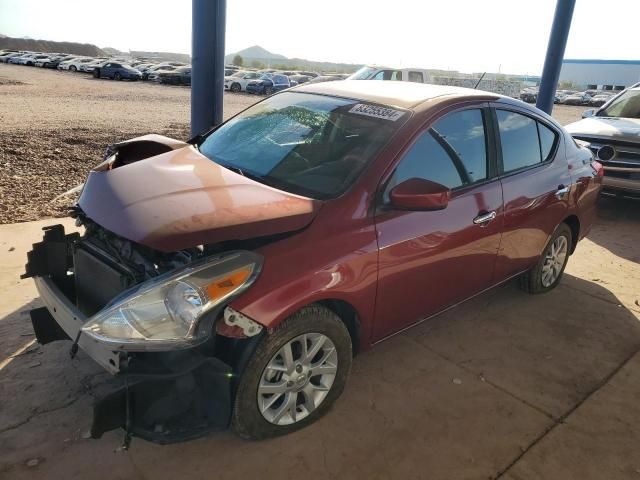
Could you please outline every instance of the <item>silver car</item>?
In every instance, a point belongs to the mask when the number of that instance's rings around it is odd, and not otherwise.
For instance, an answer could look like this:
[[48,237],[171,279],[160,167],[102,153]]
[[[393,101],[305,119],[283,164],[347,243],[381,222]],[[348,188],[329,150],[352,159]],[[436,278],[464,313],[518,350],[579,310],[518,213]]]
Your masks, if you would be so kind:
[[628,195],[640,196],[640,84],[636,84],[611,99],[600,108],[586,110],[583,115],[583,120],[570,124],[565,127],[574,138],[588,142],[597,159],[604,166],[605,174],[603,181],[603,190]]

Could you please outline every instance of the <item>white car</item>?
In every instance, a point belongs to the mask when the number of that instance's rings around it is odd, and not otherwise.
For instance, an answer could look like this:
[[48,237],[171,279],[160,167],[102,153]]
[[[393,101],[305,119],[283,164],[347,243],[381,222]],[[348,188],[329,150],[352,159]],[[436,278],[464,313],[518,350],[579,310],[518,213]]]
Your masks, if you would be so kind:
[[233,92],[237,92],[246,91],[246,87],[249,82],[260,78],[261,74],[257,72],[239,71],[229,76],[225,77],[225,82],[224,86],[225,90],[229,90]]
[[101,65],[107,61],[109,59],[103,58],[97,58],[90,62],[81,64],[79,70],[82,72],[88,73],[92,73],[96,67],[100,66]]
[[63,70],[68,70],[74,72],[79,71],[82,65],[95,61],[95,58],[83,57],[79,57],[71,60],[68,60],[59,64],[58,69]]
[[8,63],[33,66],[36,60],[33,58],[39,54],[31,53],[29,53],[24,55],[15,57],[11,59],[10,59]]
[[347,80],[383,80],[404,81],[420,83],[429,83],[430,79],[430,75],[429,70],[417,68],[395,68],[372,65],[366,65],[347,78]]

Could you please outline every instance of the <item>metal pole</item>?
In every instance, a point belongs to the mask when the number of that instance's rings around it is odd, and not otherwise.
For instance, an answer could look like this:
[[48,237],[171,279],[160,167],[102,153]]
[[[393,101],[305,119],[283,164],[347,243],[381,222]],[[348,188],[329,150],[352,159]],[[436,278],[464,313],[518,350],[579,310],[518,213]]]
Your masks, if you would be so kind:
[[226,10],[226,0],[192,0],[192,67],[191,90],[191,134],[194,136],[222,122],[223,116],[224,68],[225,36]]
[[575,0],[557,0],[555,12],[546,55],[536,106],[550,115],[553,108],[553,103],[557,86],[573,14],[575,4]]

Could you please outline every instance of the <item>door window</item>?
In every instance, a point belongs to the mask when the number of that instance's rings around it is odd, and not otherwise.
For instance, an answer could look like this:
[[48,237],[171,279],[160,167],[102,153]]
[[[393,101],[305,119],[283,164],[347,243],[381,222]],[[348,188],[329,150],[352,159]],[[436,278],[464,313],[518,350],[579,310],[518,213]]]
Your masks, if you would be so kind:
[[551,129],[529,117],[518,113],[502,110],[496,110],[498,125],[501,139],[503,170],[506,173],[530,166],[539,164],[550,157],[558,135]]
[[371,78],[374,80],[395,80],[402,81],[402,72],[394,70],[380,70],[376,75]]
[[442,184],[452,189],[467,185],[487,178],[487,154],[485,129],[482,109],[470,109],[449,114],[434,124],[432,128],[422,134],[405,155],[398,165],[386,187],[383,197],[384,202],[388,203],[390,189],[404,181],[413,178],[421,178]]

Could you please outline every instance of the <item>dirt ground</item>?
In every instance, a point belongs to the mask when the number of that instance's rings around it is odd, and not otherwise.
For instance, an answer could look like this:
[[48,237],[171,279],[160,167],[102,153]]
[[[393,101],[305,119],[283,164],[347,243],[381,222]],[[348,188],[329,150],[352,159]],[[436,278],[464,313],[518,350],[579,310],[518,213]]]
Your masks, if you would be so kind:
[[[101,162],[105,147],[109,144],[149,133],[157,133],[185,140],[189,138],[190,90],[186,87],[159,85],[148,82],[137,82],[101,80],[85,74],[55,71],[23,66],[0,64],[0,172],[0,224],[34,220],[47,217],[65,215],[68,198],[53,200],[58,196],[84,181],[88,171]],[[244,94],[225,94],[224,115],[231,116],[257,101],[257,97]]]
[[[87,439],[92,404],[107,376],[82,353],[71,361],[68,341],[36,346],[27,311],[39,305],[32,280],[19,280],[30,245],[41,238],[41,228],[53,220],[0,225],[0,379],[0,479],[235,479],[239,478],[376,479],[487,479],[634,480],[640,476],[640,202],[601,198],[597,222],[588,237],[579,244],[559,287],[546,295],[532,296],[522,293],[513,281],[401,334],[357,357],[345,393],[325,419],[290,436],[262,442],[245,442],[227,431],[182,444],[159,446],[135,438],[130,451],[120,451],[122,432],[110,432],[100,440]],[[92,129],[103,132],[105,144],[111,135],[129,136],[130,132],[186,129],[188,102],[187,89],[92,80],[81,76],[73,79],[78,98],[71,91],[62,118],[34,88],[30,95],[6,93],[19,85],[0,85],[0,115],[11,119],[1,125],[2,138],[28,134],[29,124],[12,111],[22,104],[27,111],[43,109],[30,120],[64,147],[66,138],[97,138]],[[16,81],[66,82],[68,75],[55,72],[11,73],[0,65],[0,76]],[[30,154],[44,163],[46,144],[41,143]],[[90,144],[76,154],[102,149],[104,145]],[[113,99],[133,89],[130,102]],[[104,114],[86,112],[106,102]],[[123,111],[136,116],[129,122],[119,118]],[[227,94],[226,102],[248,101]],[[2,204],[15,192],[2,192]],[[91,93],[98,84],[102,94]],[[55,87],[47,95],[55,99]]]
[[[158,85],[147,82],[116,82],[78,73],[61,72],[23,66],[0,64],[0,171],[0,224],[34,220],[54,216],[65,216],[70,199],[56,197],[83,182],[89,169],[101,162],[105,147],[109,144],[149,133],[158,133],[185,140],[189,137],[190,90],[186,87]],[[254,103],[258,98],[252,95],[227,93],[224,98],[224,113],[227,118]],[[578,120],[584,107],[556,106],[554,114],[562,124]]]

